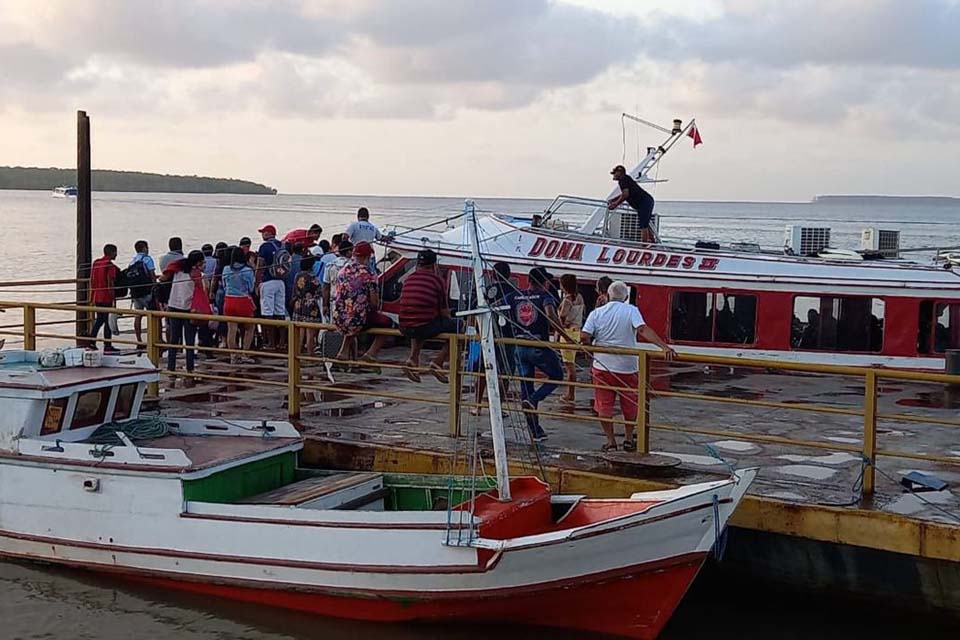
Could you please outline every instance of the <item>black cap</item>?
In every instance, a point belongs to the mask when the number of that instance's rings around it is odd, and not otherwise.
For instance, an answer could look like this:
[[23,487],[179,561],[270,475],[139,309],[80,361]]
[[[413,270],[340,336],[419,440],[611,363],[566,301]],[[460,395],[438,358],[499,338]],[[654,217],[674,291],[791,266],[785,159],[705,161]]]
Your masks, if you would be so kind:
[[437,263],[437,255],[432,249],[423,249],[417,253],[417,264],[421,266],[429,266]]
[[252,243],[251,239],[248,237],[242,237],[239,242],[239,246],[250,246]]
[[529,271],[528,276],[530,280],[539,284],[545,284],[553,280],[554,276],[547,271],[544,267],[535,267]]
[[619,171],[620,172],[626,173],[626,168],[622,165],[616,165],[611,171],[611,176]]
[[345,256],[352,251],[354,247],[353,243],[348,240],[343,240],[338,246],[338,255]]

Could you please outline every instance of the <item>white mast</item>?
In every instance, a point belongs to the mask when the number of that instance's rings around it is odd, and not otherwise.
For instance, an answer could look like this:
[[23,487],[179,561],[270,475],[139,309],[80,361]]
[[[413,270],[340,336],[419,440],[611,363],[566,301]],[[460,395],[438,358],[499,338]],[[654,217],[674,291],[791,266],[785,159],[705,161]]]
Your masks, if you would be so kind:
[[465,221],[471,244],[473,269],[480,333],[480,344],[484,362],[490,420],[495,458],[498,492],[501,501],[511,501],[510,482],[499,388],[496,349],[493,332],[492,311],[486,298],[484,280],[484,270],[481,256],[475,205],[473,201],[467,200],[465,204]]
[[[650,127],[668,134],[668,138],[658,147],[648,147],[648,153],[638,164],[628,170],[628,174],[640,183],[655,182],[647,177],[648,173],[673,146],[696,126],[696,121],[694,117],[683,127],[681,120],[675,120],[673,128],[668,129],[626,113],[622,113],[622,117]],[[608,200],[621,192],[618,186],[610,192],[607,198]]]

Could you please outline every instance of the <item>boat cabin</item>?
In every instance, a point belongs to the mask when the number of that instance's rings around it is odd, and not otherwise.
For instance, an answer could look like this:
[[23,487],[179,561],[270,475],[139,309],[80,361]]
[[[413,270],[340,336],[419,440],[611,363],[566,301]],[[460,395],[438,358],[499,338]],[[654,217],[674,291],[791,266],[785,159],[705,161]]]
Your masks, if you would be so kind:
[[[515,286],[525,288],[527,272],[535,266],[545,267],[555,276],[574,273],[589,311],[594,306],[596,281],[603,276],[626,281],[648,324],[681,352],[829,364],[877,366],[917,369],[943,369],[946,350],[960,348],[960,276],[950,263],[932,265],[864,252],[828,251],[829,229],[801,228],[794,245],[789,228],[787,251],[763,251],[754,246],[721,246],[717,243],[647,244],[635,240],[618,212],[601,211],[594,201],[595,212],[582,218],[547,218],[537,228],[512,216],[486,215],[478,220],[482,249],[489,265],[502,260],[511,266]],[[473,289],[468,244],[460,227],[437,234],[415,238],[397,237],[388,244],[387,266],[381,277],[384,312],[397,314],[403,282],[415,268],[415,253],[426,245],[438,253],[440,273],[447,283],[451,308],[467,309]]]
[[[447,506],[466,500],[466,484],[445,478],[299,469],[298,452],[304,447],[301,435],[290,422],[147,416],[140,414],[147,384],[159,380],[159,373],[144,356],[103,356],[99,366],[81,366],[79,357],[70,366],[62,359],[32,351],[0,350],[0,403],[7,419],[0,424],[0,474],[4,463],[26,464],[77,470],[90,475],[82,480],[95,493],[109,477],[134,475],[171,478],[182,486],[178,492],[188,512],[211,514],[229,508],[248,514],[269,506],[319,510],[385,511],[398,509],[436,512],[437,516],[424,516],[431,524],[445,523]],[[492,486],[481,478],[480,491]],[[221,507],[202,506],[213,502]]]

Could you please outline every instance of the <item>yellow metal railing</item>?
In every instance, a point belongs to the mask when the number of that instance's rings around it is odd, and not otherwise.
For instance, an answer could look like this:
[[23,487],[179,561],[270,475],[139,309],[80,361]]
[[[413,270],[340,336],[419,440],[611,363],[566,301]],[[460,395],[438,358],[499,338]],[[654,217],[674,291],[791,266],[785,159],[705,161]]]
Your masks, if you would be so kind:
[[[884,456],[960,466],[960,457],[881,448],[877,444],[877,425],[880,420],[922,423],[943,427],[960,427],[960,420],[903,413],[879,413],[878,400],[881,379],[960,386],[960,376],[940,373],[864,367],[824,365],[714,356],[678,355],[679,362],[789,372],[800,372],[859,378],[864,382],[863,403],[859,408],[828,406],[820,404],[728,397],[684,391],[661,390],[651,387],[652,362],[662,358],[658,351],[591,346],[551,342],[548,347],[559,350],[571,349],[588,353],[613,353],[638,357],[638,413],[634,425],[640,454],[651,450],[651,431],[672,431],[693,435],[733,438],[750,442],[858,453],[863,461],[862,495],[872,495],[876,486],[876,458]],[[334,362],[360,367],[371,367],[371,362],[341,361],[299,352],[301,332],[307,329],[334,329],[329,325],[279,320],[126,309],[109,310],[123,317],[141,317],[145,319],[146,339],[141,341],[114,338],[111,342],[141,349],[155,366],[162,370],[161,350],[185,346],[163,342],[161,321],[172,318],[279,327],[286,329],[287,349],[285,353],[255,351],[195,345],[195,349],[223,354],[247,355],[277,360],[287,372],[285,381],[208,373],[177,371],[164,373],[198,380],[286,387],[288,417],[295,419],[300,417],[303,391],[335,391],[342,394],[449,406],[448,427],[450,436],[459,436],[461,410],[486,408],[485,403],[463,401],[463,379],[484,375],[461,368],[466,342],[477,337],[444,333],[436,339],[450,341],[447,396],[427,397],[377,389],[358,389],[304,379],[302,366]],[[861,417],[861,446],[848,443],[805,440],[767,434],[665,424],[650,421],[650,398],[676,398],[690,401]],[[12,301],[0,303],[0,308],[16,308],[22,310],[23,325],[5,325],[0,334],[22,335],[25,348],[36,349],[39,339],[93,343],[105,340],[61,333],[39,332],[38,327],[61,324],[57,321],[37,322],[37,311],[103,313],[103,307]],[[540,416],[626,425],[624,420],[538,410]],[[588,382],[558,380],[560,387],[617,389]],[[503,338],[498,343],[543,348],[544,342]],[[366,333],[399,336],[398,330],[376,328]],[[374,365],[386,369],[403,369],[403,364],[386,361]],[[506,381],[543,381],[516,375],[501,375]],[[156,382],[148,390],[153,397],[159,394]]]

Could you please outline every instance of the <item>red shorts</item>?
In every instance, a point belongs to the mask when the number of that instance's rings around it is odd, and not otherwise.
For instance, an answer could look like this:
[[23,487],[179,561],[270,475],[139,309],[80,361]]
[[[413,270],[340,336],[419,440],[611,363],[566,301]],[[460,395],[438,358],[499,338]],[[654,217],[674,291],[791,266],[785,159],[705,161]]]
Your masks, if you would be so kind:
[[255,307],[251,296],[225,296],[224,301],[224,308],[222,314],[228,316],[253,318],[255,314]]
[[613,418],[616,400],[619,395],[621,408],[625,421],[636,421],[638,400],[637,395],[638,373],[627,374],[611,372],[592,368],[592,378],[594,384],[616,387],[622,387],[623,391],[610,389],[594,389],[594,407],[599,417],[604,418]]

